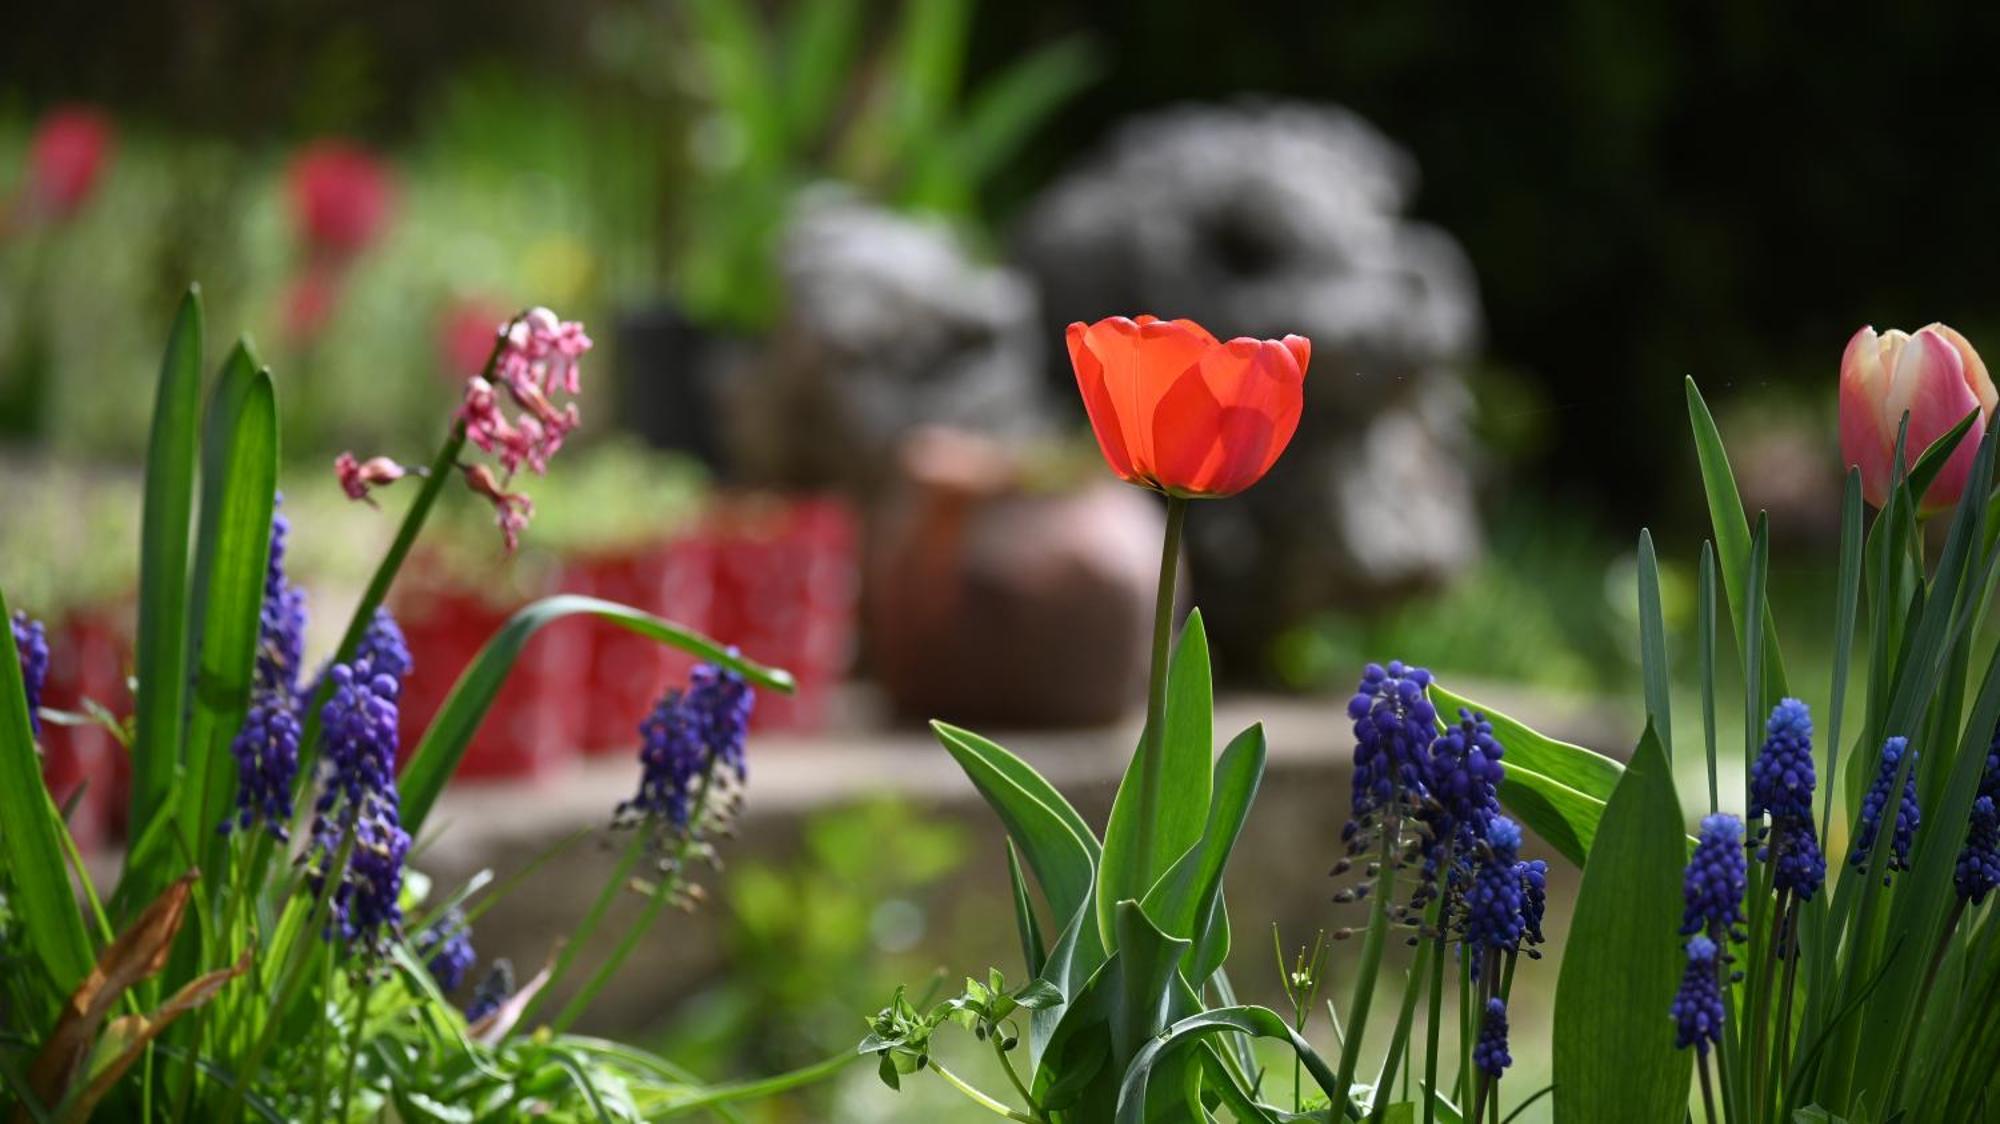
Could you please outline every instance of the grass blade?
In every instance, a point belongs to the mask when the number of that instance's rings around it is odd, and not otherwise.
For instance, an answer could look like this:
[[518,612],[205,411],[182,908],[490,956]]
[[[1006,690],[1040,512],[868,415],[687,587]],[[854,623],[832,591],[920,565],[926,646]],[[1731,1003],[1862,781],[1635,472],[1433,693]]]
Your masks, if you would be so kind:
[[1673,755],[1673,740],[1671,730],[1671,701],[1665,632],[1656,554],[1649,530],[1642,530],[1639,539],[1637,563],[1637,577],[1642,674],[1647,711],[1670,761]]
[[1717,726],[1715,681],[1716,631],[1716,581],[1715,556],[1712,543],[1704,541],[1700,557],[1698,584],[1697,633],[1705,751],[1710,814],[1719,812],[1719,774],[1717,758]]
[[[1725,592],[1731,605],[1734,628],[1740,642],[1748,631],[1746,578],[1751,547],[1750,527],[1717,426],[1692,377],[1685,382],[1688,409]],[[1765,654],[1766,675],[1774,698],[1788,694],[1787,681],[1775,629],[1766,606],[1760,630]]]
[[1845,695],[1857,616],[1861,566],[1863,502],[1859,469],[1850,469],[1843,501],[1835,612],[1835,634],[1828,720],[1828,762],[1825,774],[1827,779],[1820,831],[1821,840],[1829,838],[1831,815],[1837,783]]

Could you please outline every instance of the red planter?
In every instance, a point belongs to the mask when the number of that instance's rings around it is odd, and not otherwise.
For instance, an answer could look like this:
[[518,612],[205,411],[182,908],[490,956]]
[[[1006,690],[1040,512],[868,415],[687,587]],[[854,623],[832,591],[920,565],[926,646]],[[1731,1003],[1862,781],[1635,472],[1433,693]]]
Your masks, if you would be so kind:
[[[588,754],[625,754],[635,750],[640,722],[667,688],[685,682],[696,660],[692,656],[611,623],[594,619],[573,622],[587,647],[589,705],[585,714],[582,744]],[[606,552],[579,558],[565,566],[561,588],[632,606],[698,631],[709,632],[714,553],[703,539],[690,537],[620,552]]]
[[[558,626],[540,630],[525,646],[467,750],[455,776],[478,779],[524,779],[544,776],[575,760],[592,700],[588,693],[588,649],[585,634]],[[496,605],[481,592],[425,582],[396,600],[395,613],[412,654],[413,668],[405,683],[400,706],[400,729],[405,763],[466,667],[517,607]]]
[[[130,774],[128,753],[102,725],[62,726],[44,722],[41,737],[46,782],[58,806],[65,807],[83,790],[68,823],[79,848],[86,851],[119,841],[123,834]],[[45,707],[81,713],[85,697],[93,699],[117,715],[130,714],[132,705],[126,677],[132,661],[131,622],[127,616],[110,608],[74,612],[49,630],[50,666],[42,700]]]
[[768,691],[760,693],[752,726],[759,729],[815,730],[824,723],[829,693],[846,670],[853,650],[858,582],[858,520],[850,505],[835,499],[784,500],[752,498],[726,503],[710,515],[703,532],[714,553],[714,590],[710,621],[713,636],[759,661],[788,668],[798,680],[798,693],[789,697]]

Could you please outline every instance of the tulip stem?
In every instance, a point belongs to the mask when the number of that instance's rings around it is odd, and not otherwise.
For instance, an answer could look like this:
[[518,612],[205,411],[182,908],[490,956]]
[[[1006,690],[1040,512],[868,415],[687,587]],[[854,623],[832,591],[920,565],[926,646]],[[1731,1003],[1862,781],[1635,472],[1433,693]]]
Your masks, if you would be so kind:
[[1152,854],[1155,812],[1160,803],[1163,774],[1164,715],[1168,683],[1168,657],[1173,623],[1178,563],[1182,534],[1189,501],[1183,497],[1169,496],[1157,595],[1145,726],[1141,744],[1141,781],[1136,853],[1143,856]]

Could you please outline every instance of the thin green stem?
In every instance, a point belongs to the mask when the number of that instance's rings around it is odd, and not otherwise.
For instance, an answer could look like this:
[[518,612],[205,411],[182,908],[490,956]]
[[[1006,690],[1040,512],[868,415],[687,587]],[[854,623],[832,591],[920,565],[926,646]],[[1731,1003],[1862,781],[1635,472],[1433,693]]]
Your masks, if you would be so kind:
[[[1389,1045],[1382,1073],[1377,1082],[1369,1119],[1372,1124],[1379,1124],[1384,1120],[1390,1097],[1388,1091],[1395,1080],[1404,1055],[1414,1016],[1417,999],[1424,989],[1424,982],[1428,975],[1432,947],[1430,942],[1420,942],[1416,956],[1406,977],[1405,988],[1396,1026]],[[1427,927],[1436,924],[1442,898],[1434,898],[1427,913]],[[1407,1078],[1407,1067],[1402,1067]]]
[[964,1081],[933,1057],[929,1063],[932,1070],[974,1103],[1000,1116],[1027,1124],[1042,1124],[1037,1118],[1016,1110],[993,1098]]
[[601,923],[613,902],[617,899],[645,850],[645,838],[635,832],[620,860],[584,918],[566,940],[547,981],[524,1008],[518,1025],[531,1025],[530,1020],[545,998],[553,994],[555,986],[563,979]]
[[1019,1075],[999,1034],[989,1036],[996,1057],[1010,1082],[1026,1106],[1029,1114],[1038,1121],[1044,1119],[1044,1115],[1032,1094]]
[[[1424,1124],[1435,1124],[1436,1104],[1438,1095],[1437,1068],[1441,1031],[1442,1001],[1447,942],[1441,924],[1434,940],[1430,970],[1425,1071]],[[1448,863],[1441,863],[1441,869],[1448,867]]]
[[1349,1009],[1339,1068],[1331,1104],[1336,1116],[1345,1112],[1372,999],[1389,924],[1389,914],[1395,887],[1395,869],[1401,821],[1392,816],[1383,823],[1369,927],[1364,940],[1361,960]]
[[1477,1032],[1473,1017],[1475,989],[1471,977],[1471,958],[1461,954],[1460,961],[1459,1011],[1459,1070],[1454,1083],[1461,1111],[1470,1099],[1472,1074],[1472,1048]]
[[1718,1124],[1718,1119],[1710,1071],[1708,1050],[1704,1049],[1698,1053],[1697,1065],[1706,1116],[1707,1124]]
[[[1790,895],[1789,890],[1780,890],[1772,916],[1768,949],[1769,963],[1762,963],[1765,957],[1754,957],[1760,964],[1760,970],[1754,980],[1751,1015],[1752,1023],[1750,1090],[1752,1107],[1764,1105],[1768,1060],[1767,1040],[1771,1012],[1772,984],[1784,916],[1788,910]],[[1776,828],[1770,846],[1773,863],[1785,843],[1782,837]]]
[[1777,1019],[1774,1025],[1775,1038],[1770,1079],[1771,1085],[1766,1104],[1767,1111],[1773,1110],[1780,1103],[1787,1080],[1792,1039],[1792,1010],[1797,982],[1799,916],[1802,904],[1795,896],[1786,910],[1780,926],[1780,939],[1777,951],[1784,959],[1785,964],[1779,994]]
[[349,1047],[342,1087],[341,1110],[344,1118],[352,1118],[359,1060],[365,1035],[365,1026],[368,1002],[372,989],[366,977],[367,968],[363,968],[357,986],[358,993],[353,1025],[350,1032]]
[[1162,794],[1164,721],[1168,681],[1168,657],[1173,625],[1178,558],[1189,500],[1169,495],[1156,599],[1145,726],[1141,746],[1141,783],[1134,853],[1151,856],[1156,816]]

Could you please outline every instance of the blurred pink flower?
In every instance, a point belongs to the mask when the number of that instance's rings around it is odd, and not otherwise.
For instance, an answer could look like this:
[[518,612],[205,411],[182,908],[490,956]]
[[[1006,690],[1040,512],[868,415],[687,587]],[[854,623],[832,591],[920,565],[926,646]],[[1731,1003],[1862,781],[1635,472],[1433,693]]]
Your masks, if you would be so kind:
[[[504,328],[503,343],[493,365],[493,380],[478,376],[468,379],[459,413],[474,445],[496,457],[509,478],[524,464],[538,474],[546,472],[548,460],[560,450],[568,435],[581,421],[575,401],[555,402],[556,394],[575,395],[580,387],[579,358],[593,346],[579,322],[561,321],[546,308],[535,308]],[[502,388],[520,411],[510,422],[499,396]]]
[[287,172],[295,223],[300,237],[315,256],[344,261],[363,251],[379,236],[388,219],[393,193],[391,172],[383,162],[362,149],[340,141],[322,139],[297,152]]
[[351,452],[342,452],[335,460],[336,476],[344,492],[350,499],[364,501],[373,506],[375,502],[369,494],[371,488],[391,484],[409,474],[411,470],[386,457],[375,457],[359,462]]
[[1914,464],[1924,450],[1970,413],[1979,413],[1970,430],[1920,502],[1920,511],[1928,515],[1955,505],[1964,489],[1979,444],[1996,406],[1996,388],[1976,350],[1964,336],[1938,322],[1910,334],[1896,329],[1879,334],[1871,327],[1863,327],[1850,339],[1841,362],[1839,388],[1840,436],[1844,463],[1860,467],[1865,499],[1878,509],[1886,503],[1893,478],[1895,445],[1904,414],[1910,417],[1905,444],[1906,467]]
[[496,326],[504,324],[505,314],[485,301],[458,299],[449,303],[439,317],[437,337],[440,363],[453,385],[482,370],[492,352],[499,332]]
[[511,553],[518,548],[520,533],[527,525],[534,511],[531,499],[526,494],[507,492],[495,477],[490,467],[484,464],[461,466],[469,488],[476,494],[488,499],[494,506],[497,524],[502,532],[506,550]]
[[88,201],[114,148],[115,131],[110,119],[98,110],[84,106],[65,106],[52,110],[40,120],[29,146],[28,177],[29,206],[33,214],[61,220],[71,217]]
[[283,329],[285,338],[295,347],[308,345],[320,336],[332,319],[342,291],[343,277],[339,270],[326,266],[309,264],[286,285],[283,297]]

